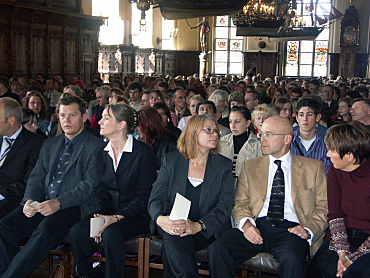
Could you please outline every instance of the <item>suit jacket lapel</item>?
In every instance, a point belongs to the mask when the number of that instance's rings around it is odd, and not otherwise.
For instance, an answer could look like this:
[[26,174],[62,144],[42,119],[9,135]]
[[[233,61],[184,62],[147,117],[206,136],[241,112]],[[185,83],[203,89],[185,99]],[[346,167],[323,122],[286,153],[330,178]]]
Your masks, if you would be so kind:
[[301,161],[298,157],[293,154],[292,153],[291,166],[291,191],[293,204],[293,206],[297,195],[297,193],[301,184],[302,179],[304,171],[302,162]]
[[138,150],[137,143],[135,139],[133,139],[133,148],[131,153],[127,152],[122,153],[122,154],[117,170],[117,175],[121,174],[120,173],[125,171],[127,167],[131,165],[131,161],[138,155]]
[[[266,196],[268,184],[269,166],[269,157],[267,154],[256,167],[254,172],[255,176],[255,179],[251,181],[251,187],[255,190],[250,190],[257,194],[259,194],[259,199],[264,200]],[[261,208],[261,210],[263,205],[263,201],[260,203],[262,204]]]
[[58,139],[60,140],[55,144],[55,148],[52,150],[44,150],[47,152],[51,151],[50,152],[50,160],[48,161],[52,162],[49,164],[49,170],[50,176],[52,176],[56,167],[60,157],[61,151],[64,145],[64,135],[60,135]]
[[189,160],[181,156],[181,157],[178,162],[178,167],[173,168],[178,172],[178,173],[176,181],[178,185],[178,189],[177,192],[183,196],[185,196],[186,190],[186,186],[188,179],[189,164]]
[[213,182],[217,174],[215,171],[215,167],[212,154],[209,154],[208,157],[205,172],[201,191],[199,203],[201,205],[205,197],[207,196],[208,192],[212,187]]
[[[4,164],[13,157],[15,156],[15,155],[20,149],[27,141],[27,137],[28,137],[25,131],[24,127],[14,142],[4,162]],[[2,136],[1,139],[2,141]]]

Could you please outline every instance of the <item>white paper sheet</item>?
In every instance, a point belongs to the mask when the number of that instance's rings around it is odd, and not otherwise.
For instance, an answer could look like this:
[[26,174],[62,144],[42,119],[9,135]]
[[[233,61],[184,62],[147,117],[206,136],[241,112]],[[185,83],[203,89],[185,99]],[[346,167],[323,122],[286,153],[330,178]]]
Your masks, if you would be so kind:
[[37,206],[39,204],[41,204],[39,202],[35,201],[27,205],[33,208]]
[[104,224],[104,219],[99,217],[95,217],[97,218],[91,218],[90,221],[90,237],[93,237],[98,235],[98,232]]
[[175,201],[171,212],[169,218],[171,220],[187,220],[188,216],[190,210],[191,202],[180,194],[178,193],[176,193]]

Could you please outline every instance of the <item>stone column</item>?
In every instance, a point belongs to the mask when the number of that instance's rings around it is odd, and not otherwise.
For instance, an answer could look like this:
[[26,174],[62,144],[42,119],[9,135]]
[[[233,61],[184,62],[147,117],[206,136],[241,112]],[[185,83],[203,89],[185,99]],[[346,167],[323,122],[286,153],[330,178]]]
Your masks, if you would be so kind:
[[207,63],[208,53],[204,52],[201,52],[199,56],[200,67],[199,68],[200,72],[199,73],[199,79],[202,80],[202,78],[205,74],[206,76],[207,68]]

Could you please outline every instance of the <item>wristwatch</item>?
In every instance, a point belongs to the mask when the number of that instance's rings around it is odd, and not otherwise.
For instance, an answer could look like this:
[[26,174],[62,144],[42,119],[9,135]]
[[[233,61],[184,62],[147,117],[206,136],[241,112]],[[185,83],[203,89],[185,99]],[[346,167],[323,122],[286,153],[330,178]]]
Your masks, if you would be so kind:
[[199,225],[200,223],[201,231],[202,231],[206,230],[206,226],[205,225],[202,221],[198,221]]

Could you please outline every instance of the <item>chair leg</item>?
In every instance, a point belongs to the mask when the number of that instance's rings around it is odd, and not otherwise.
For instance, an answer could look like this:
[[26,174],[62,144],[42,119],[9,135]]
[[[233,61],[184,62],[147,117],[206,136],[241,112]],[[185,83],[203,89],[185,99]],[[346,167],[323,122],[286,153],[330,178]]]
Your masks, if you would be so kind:
[[246,270],[242,270],[242,278],[247,278],[248,276],[248,271]]
[[144,276],[144,253],[145,243],[144,238],[138,238],[138,278],[143,278]]
[[145,238],[144,241],[144,256],[143,260],[144,264],[144,278],[149,278],[150,270],[150,243],[151,239],[149,238]]

